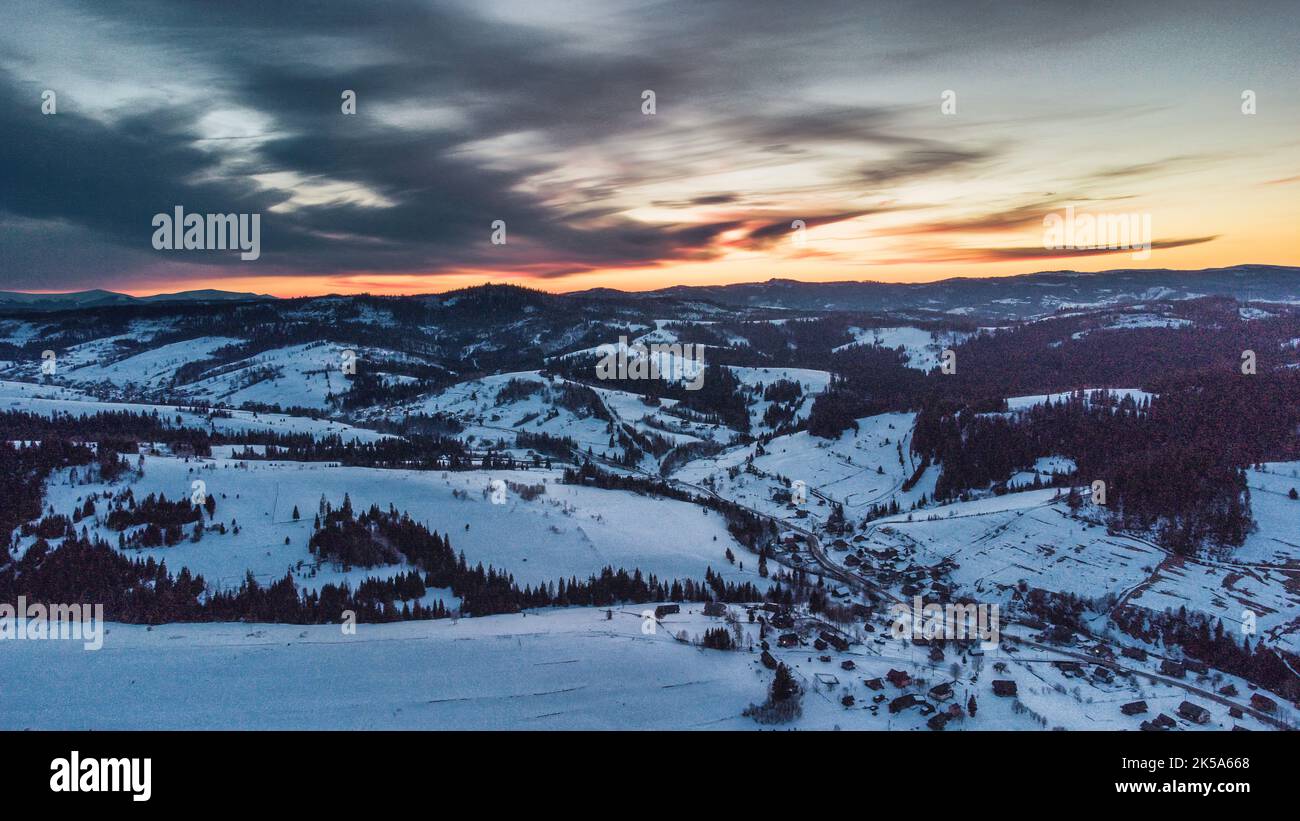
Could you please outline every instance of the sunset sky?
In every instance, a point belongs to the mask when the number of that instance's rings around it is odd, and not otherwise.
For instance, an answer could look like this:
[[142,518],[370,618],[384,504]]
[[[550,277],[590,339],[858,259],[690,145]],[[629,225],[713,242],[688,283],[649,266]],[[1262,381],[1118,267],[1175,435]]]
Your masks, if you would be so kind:
[[[1123,9],[1085,3],[621,2],[617,0],[496,0],[468,2],[133,2],[8,0],[0,43],[0,290],[57,291],[101,287],[140,295],[205,287],[288,295],[337,292],[416,293],[501,281],[564,292],[597,286],[637,289],[769,279],[917,281],[1062,269],[1199,268],[1249,263],[1300,264],[1300,3],[1146,2]],[[261,258],[242,262],[235,251],[157,251],[151,246],[153,216],[181,205],[187,212],[261,214]],[[1081,213],[1150,215],[1154,248],[1149,257],[1044,249],[1043,218],[1071,206]],[[491,243],[493,220],[507,223],[506,245]],[[356,115],[341,112],[341,93],[357,94]],[[56,114],[41,113],[45,90],[56,92]],[[1244,90],[1254,91],[1256,114],[1242,114]],[[655,91],[655,114],[642,113],[644,90]],[[940,111],[947,90],[955,91],[956,113]],[[791,222],[807,225],[800,244]]]

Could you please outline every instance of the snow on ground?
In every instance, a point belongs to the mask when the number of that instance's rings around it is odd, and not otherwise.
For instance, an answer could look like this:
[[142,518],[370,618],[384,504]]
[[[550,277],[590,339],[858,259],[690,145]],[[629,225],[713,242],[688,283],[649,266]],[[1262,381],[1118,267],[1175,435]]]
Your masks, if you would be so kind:
[[1077,471],[1077,466],[1073,459],[1061,456],[1039,457],[1031,470],[1016,472],[1007,482],[1007,486],[1012,489],[1033,484],[1035,478],[1043,482],[1050,481],[1053,474],[1069,475]]
[[[830,382],[831,374],[827,371],[797,368],[727,366],[743,385],[751,388],[758,385],[767,386],[782,380],[796,382],[800,385],[803,392],[793,417],[796,422],[806,420],[811,411],[816,395],[825,391]],[[751,434],[763,430],[762,421],[772,402],[763,399],[760,394],[749,407]]]
[[1300,625],[1291,624],[1300,605],[1300,573],[1291,569],[1246,566],[1236,555],[1227,562],[1196,561],[1172,555],[1142,538],[1109,534],[1105,527],[1072,517],[1057,489],[1044,489],[944,505],[907,514],[876,520],[869,525],[871,543],[897,548],[901,555],[930,566],[949,556],[960,566],[951,573],[952,582],[980,598],[1007,601],[1021,581],[1031,587],[1100,599],[1113,591],[1121,602],[1159,612],[1184,607],[1221,619],[1229,630],[1241,625],[1246,608],[1255,612],[1260,632],[1293,652],[1300,650]]
[[[805,507],[814,520],[825,519],[830,506],[820,505],[817,493],[843,505],[850,519],[864,515],[873,503],[887,503],[895,497],[905,509],[923,494],[932,495],[939,470],[929,467],[915,486],[903,493],[901,487],[917,468],[909,445],[916,415],[909,413],[892,413],[857,419],[858,429],[845,431],[835,440],[820,439],[804,431],[774,438],[764,447],[765,453],[757,456],[757,445],[739,447],[713,457],[692,460],[672,475],[675,479],[695,484],[707,484],[722,496],[770,514],[793,520],[796,514],[785,505],[772,499],[772,493],[788,487],[782,479],[803,481],[812,495]],[[752,470],[745,469],[752,455]]]
[[624,391],[595,387],[594,390],[614,417],[641,434],[651,434],[669,439],[676,446],[709,440],[724,444],[734,440],[736,433],[725,426],[702,421],[693,421],[674,415],[667,411],[679,405],[678,399],[663,398],[656,406],[646,406],[642,396]]
[[873,345],[891,349],[903,348],[908,360],[908,367],[925,371],[938,367],[942,351],[954,347],[972,335],[966,332],[942,330],[930,330],[909,326],[864,329],[853,327],[848,330],[854,337],[855,341],[832,349],[837,352],[858,345]]
[[[183,385],[171,385],[179,367],[211,356],[221,348],[244,341],[234,337],[201,337],[140,350],[136,345],[143,330],[134,328],[131,333],[106,337],[70,347],[59,355],[54,381],[73,387],[112,386],[126,393],[126,399],[151,391],[167,391],[199,401],[238,406],[245,403],[324,409],[352,387],[343,374],[344,351],[351,350],[360,369],[368,362],[411,359],[407,355],[387,350],[319,341],[273,349],[209,370],[198,379]],[[22,363],[11,371],[11,375],[38,379],[40,362]]]
[[[706,366],[706,359],[701,346],[697,347],[691,343],[679,343],[675,333],[662,328],[632,340],[620,339],[616,341],[565,354],[562,359],[582,355],[595,355],[610,363],[609,368],[612,373],[618,373],[620,360],[629,373],[635,373],[638,368],[652,369],[657,378],[676,383],[694,384],[700,373]],[[592,368],[598,374],[601,366],[598,364]],[[665,346],[657,349],[653,346]]]
[[105,412],[157,413],[172,418],[180,416],[186,426],[218,431],[230,434],[248,431],[267,431],[281,433],[310,433],[316,436],[339,435],[344,441],[353,440],[366,442],[385,438],[389,435],[337,421],[282,414],[237,410],[221,411],[210,417],[206,414],[189,411],[177,406],[139,403],[118,403],[101,401],[78,389],[19,382],[0,381],[0,409],[47,415],[63,413],[82,416]]
[[[609,445],[611,434],[607,422],[593,415],[581,415],[557,403],[560,387],[533,370],[500,374],[462,382],[387,412],[388,418],[398,420],[405,414],[447,414],[459,420],[466,428],[457,438],[468,441],[494,441],[502,439],[513,445],[515,434],[521,431],[573,439],[583,450],[590,448],[597,454],[621,455],[621,448]],[[501,396],[501,391],[513,382],[535,385],[535,390],[525,396]]]
[[1186,318],[1172,317],[1150,313],[1133,313],[1111,317],[1108,323],[1098,328],[1080,331],[1073,334],[1072,338],[1077,340],[1095,331],[1132,329],[1143,328],[1161,328],[1170,329],[1191,327],[1194,323]]
[[815,394],[823,392],[829,384],[831,374],[826,371],[811,369],[779,367],[759,367],[727,366],[742,384],[752,387],[759,384],[768,385],[783,380],[799,383],[806,394]]
[[637,393],[545,378],[536,370],[500,374],[463,382],[386,412],[389,419],[400,419],[405,413],[446,414],[458,419],[466,429],[457,436],[466,441],[505,441],[508,447],[520,431],[573,439],[583,451],[589,448],[595,455],[615,459],[624,455],[621,445],[609,443],[614,434],[611,423],[585,410],[576,411],[561,404],[566,384],[579,391],[591,390],[601,402],[606,414],[639,434],[660,437],[678,445],[709,441],[725,444],[734,440],[737,433],[721,425],[692,419],[689,411],[673,412],[680,402],[666,397],[656,405],[647,405]]
[[1262,470],[1247,469],[1247,481],[1251,494],[1251,511],[1258,528],[1247,537],[1246,543],[1233,553],[1232,560],[1244,563],[1258,563],[1300,566],[1300,500],[1292,500],[1289,495],[1293,488],[1300,494],[1300,461],[1265,463]]
[[[178,624],[153,627],[111,624],[100,651],[87,651],[73,641],[0,641],[0,729],[714,729],[723,730],[766,729],[740,713],[749,703],[762,701],[772,677],[752,650],[710,651],[673,639],[680,630],[693,639],[724,620],[701,616],[699,605],[685,605],[647,634],[641,613],[648,605],[613,609],[571,608],[468,619],[358,625],[355,635],[344,635],[338,625]],[[925,730],[926,718],[914,707],[892,715],[862,682],[898,667],[926,681],[901,690],[886,683],[883,694],[888,700],[909,691],[923,697],[933,684],[954,682],[955,698],[938,706],[977,700],[977,717],[951,722],[947,729],[1136,729],[1143,717],[1122,716],[1119,705],[1141,697],[1148,702],[1150,719],[1160,712],[1174,715],[1186,692],[1138,677],[1109,684],[1068,678],[1047,662],[1056,654],[1029,648],[1013,655],[994,648],[985,657],[930,664],[924,650],[891,641],[856,645],[822,663],[810,647],[773,650],[803,684],[802,716],[793,723],[769,728]],[[1204,727],[1177,718],[1181,729],[1266,728],[1249,715],[1234,723],[1223,704],[1191,697],[1213,714]],[[1018,681],[1019,698],[999,698],[990,691],[994,677]],[[757,642],[757,630],[734,605],[748,645]],[[853,659],[858,669],[848,672],[840,668],[840,660]],[[841,705],[845,694],[856,696],[852,708]],[[996,663],[1008,665],[1005,674],[991,670]]]
[[216,369],[217,373],[184,386],[184,392],[188,395],[235,406],[248,402],[259,404],[324,409],[336,398],[347,393],[351,387],[342,370],[344,350],[354,350],[359,367],[388,354],[365,349],[332,343],[316,342],[274,349]]
[[[560,471],[408,471],[329,466],[321,463],[210,460],[146,457],[144,478],[131,485],[137,501],[152,493],[165,493],[170,500],[190,496],[193,481],[200,478],[216,501],[215,520],[230,528],[237,520],[241,533],[206,534],[201,542],[143,550],[140,554],[166,560],[173,572],[185,566],[220,588],[236,587],[250,570],[261,581],[275,581],[292,568],[301,586],[315,587],[347,577],[354,583],[370,575],[387,575],[407,568],[337,570],[326,565],[317,569],[307,546],[322,496],[337,509],[349,493],[354,510],[394,506],[431,529],[449,535],[453,549],[465,552],[468,561],[508,569],[521,585],[598,573],[606,565],[671,578],[703,580],[709,567],[731,581],[750,581],[764,590],[769,582],[756,575],[757,561],[731,537],[721,516],[689,503],[556,482]],[[106,489],[103,485],[66,484],[66,474],[50,483],[46,503],[59,512],[70,513],[79,498]],[[529,502],[510,491],[506,504],[492,504],[484,492],[493,478],[528,485],[545,484],[545,494]],[[746,569],[729,564],[724,554],[729,547]],[[98,532],[115,546],[117,533],[101,527]],[[106,504],[99,502],[99,517],[106,515]],[[291,518],[296,506],[301,519]]]
[[[1052,394],[1011,397],[1007,398],[1008,410],[1013,411],[1025,410],[1034,406],[1045,404],[1049,399],[1053,404],[1058,404],[1069,399],[1075,392],[1067,391]],[[1093,393],[1098,390],[1103,390],[1109,393],[1117,400],[1121,400],[1126,397],[1130,397],[1136,402],[1140,403],[1144,400],[1150,400],[1155,395],[1139,389],[1127,388],[1104,388],[1098,389],[1089,388],[1083,389],[1084,395],[1090,399]]]
[[230,337],[200,337],[148,349],[124,358],[108,358],[62,369],[60,375],[62,380],[72,383],[97,383],[107,381],[119,386],[135,385],[147,389],[159,389],[167,386],[179,367],[193,361],[209,357],[213,351],[228,345],[240,344],[243,340]]
[[44,325],[36,322],[0,320],[0,342],[16,345],[24,345],[37,337]]

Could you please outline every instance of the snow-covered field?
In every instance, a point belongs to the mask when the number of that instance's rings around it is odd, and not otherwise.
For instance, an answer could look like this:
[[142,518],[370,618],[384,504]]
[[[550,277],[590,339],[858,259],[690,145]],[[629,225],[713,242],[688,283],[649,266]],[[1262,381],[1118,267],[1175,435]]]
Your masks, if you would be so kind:
[[220,373],[185,386],[186,394],[237,407],[246,402],[258,404],[324,409],[329,406],[332,400],[347,393],[351,385],[342,372],[344,350],[351,350],[359,361],[376,358],[372,352],[331,343],[311,343],[280,348],[260,354],[219,369]]
[[[1051,394],[1011,397],[1007,398],[1008,410],[1013,411],[1025,410],[1037,405],[1046,404],[1049,400],[1054,404],[1058,404],[1071,398],[1074,393],[1069,391]],[[1094,389],[1084,389],[1085,398],[1089,398],[1097,390],[1105,390],[1116,400],[1130,398],[1139,403],[1152,398],[1153,394],[1139,389],[1113,388]]]
[[1300,651],[1300,586],[1300,568],[1293,553],[1290,567],[1251,566],[1236,554],[1223,563],[1183,559],[1137,537],[1107,534],[1106,528],[1072,516],[1055,489],[1024,492],[925,509],[906,515],[893,516],[870,523],[870,542],[892,548],[926,566],[950,556],[960,566],[952,572],[952,581],[984,599],[1008,601],[1018,585],[1100,599],[1113,592],[1119,601],[1159,612],[1184,607],[1222,619],[1228,629],[1240,628],[1247,608],[1255,614],[1260,635],[1293,652]]
[[934,331],[908,326],[864,329],[860,328],[849,328],[850,332],[854,337],[854,342],[839,346],[833,350],[840,351],[859,345],[873,345],[894,350],[902,348],[907,358],[907,367],[928,371],[938,366],[943,350],[954,347],[970,337],[971,333],[955,331]]
[[[72,388],[87,388],[119,398],[155,397],[158,393],[239,408],[244,403],[319,410],[330,408],[352,388],[342,371],[346,362],[363,369],[368,363],[411,359],[407,355],[386,349],[319,341],[276,348],[212,368],[181,384],[175,380],[181,366],[208,359],[221,348],[245,342],[240,337],[206,336],[153,346],[140,344],[155,328],[141,325],[128,333],[109,336],[68,347],[58,356],[52,382]],[[42,378],[39,360],[0,366],[7,375],[36,380]],[[32,330],[15,326],[15,341],[23,341],[21,335]],[[402,378],[385,374],[389,380]]]
[[[372,441],[391,435],[370,428],[414,414],[446,414],[464,425],[457,437],[477,454],[496,446],[523,458],[514,438],[522,432],[570,438],[607,471],[667,475],[680,488],[731,500],[773,520],[771,536],[815,532],[830,558],[802,551],[797,561],[840,604],[867,603],[866,589],[892,599],[903,577],[929,587],[929,569],[949,558],[956,566],[935,569],[933,594],[972,597],[1016,611],[1030,588],[1074,594],[1094,604],[1084,617],[1106,641],[1125,643],[1106,617],[1117,606],[1209,614],[1234,631],[1253,613],[1259,641],[1300,654],[1300,502],[1288,496],[1300,483],[1300,462],[1274,462],[1246,471],[1256,527],[1241,548],[1217,559],[1176,557],[1140,534],[1109,534],[1098,510],[1071,511],[1058,489],[1020,490],[1076,469],[1064,455],[1044,456],[1010,478],[1004,496],[983,488],[950,505],[933,503],[941,465],[921,467],[911,449],[914,412],[867,416],[833,440],[798,432],[771,437],[788,419],[803,422],[833,374],[806,368],[726,366],[745,388],[752,440],[679,402],[517,370],[469,380],[405,401],[341,413],[343,345],[320,342],[279,348],[213,370],[187,385],[173,385],[177,369],[242,339],[215,335],[149,348],[138,341],[166,329],[136,322],[62,352],[53,385],[0,380],[0,409],[79,416],[114,410],[150,413],[213,432],[269,431]],[[101,652],[85,652],[77,642],[0,641],[0,728],[284,728],[755,729],[741,710],[762,699],[773,674],[758,662],[758,629],[740,605],[730,605],[735,625],[702,615],[700,604],[687,604],[647,632],[642,607],[552,609],[521,614],[359,626],[355,636],[330,625],[211,624],[113,625]],[[228,533],[130,553],[202,575],[213,590],[235,589],[249,573],[265,584],[290,574],[301,589],[409,571],[407,564],[346,569],[316,560],[307,548],[319,505],[393,508],[443,534],[469,562],[509,571],[520,586],[593,575],[608,566],[670,579],[703,580],[708,570],[767,591],[775,580],[758,574],[758,559],[729,534],[723,517],[701,505],[560,482],[567,453],[547,469],[445,471],[371,469],[324,463],[235,459],[236,446],[220,445],[208,459],[146,453],[141,478],[132,472],[110,487],[56,470],[43,504],[67,515],[94,492],[187,497],[200,479]],[[805,686],[804,713],[790,727],[925,730],[927,720],[913,708],[892,716],[864,682],[899,668],[925,680],[926,685],[883,690],[888,698],[953,681],[958,705],[976,695],[979,716],[955,721],[948,729],[1130,729],[1161,711],[1173,715],[1190,690],[1149,678],[1070,677],[1051,663],[1071,656],[1070,644],[1048,649],[1021,623],[1007,629],[1026,643],[967,656],[950,646],[944,661],[930,662],[928,649],[881,637],[885,620],[856,613],[843,629],[858,641],[847,651],[812,649],[805,595],[797,609],[806,646],[771,649]],[[926,370],[971,334],[898,326],[851,329],[854,343],[903,350],[910,368]],[[209,413],[149,402],[165,396],[236,405],[247,402],[314,408],[304,416],[234,411]],[[1183,327],[1151,306],[1139,314],[1106,314],[1097,330]],[[765,420],[771,405],[756,389],[783,380],[798,382],[802,396]],[[1234,721],[1212,697],[1190,699],[1212,711],[1208,729],[1267,726],[1249,715]],[[740,635],[740,651],[704,650],[691,642],[716,625]],[[0,322],[0,339],[27,346],[44,332],[36,322]],[[639,342],[679,342],[667,320],[640,319]],[[94,517],[76,523],[116,545],[101,498]],[[1211,690],[1230,681],[1249,698],[1247,682],[1214,671],[1186,685]],[[1008,418],[1070,393],[1008,398]],[[629,433],[646,452],[636,464],[614,467]],[[0,372],[38,380],[37,363],[0,363]],[[784,585],[795,559],[783,553],[768,560]],[[1017,681],[1019,698],[993,696],[994,678]],[[403,356],[388,350],[356,347],[361,363]],[[1151,707],[1144,717],[1121,716],[1119,705],[1141,698]],[[836,505],[847,514],[847,531],[823,527]],[[429,590],[424,603],[459,604],[450,590]],[[515,484],[501,504],[487,492],[496,479]],[[894,503],[901,512],[864,522],[872,507]],[[810,495],[800,507],[789,503],[790,486],[803,483]],[[465,348],[467,358],[500,346],[485,338]],[[1123,664],[1155,676],[1161,647],[1150,661]],[[1127,387],[1109,392],[1142,401],[1153,394]],[[541,495],[526,500],[517,485],[542,485]],[[37,540],[17,538],[17,556]],[[112,404],[104,396],[145,400]]]
[[[741,446],[713,457],[694,460],[673,474],[674,479],[695,484],[708,484],[720,495],[770,514],[793,518],[793,512],[771,499],[773,492],[789,488],[781,479],[804,482],[809,491],[844,505],[847,516],[862,516],[875,504],[897,499],[904,508],[924,494],[932,495],[939,470],[928,468],[914,487],[905,492],[901,488],[917,467],[909,447],[915,414],[893,413],[857,419],[858,430],[846,430],[836,441],[817,438],[804,431],[772,439],[757,456],[757,445]],[[823,520],[830,510],[812,498],[808,507],[810,517]],[[752,471],[745,468],[752,456]]]
[[[98,652],[69,641],[0,641],[0,728],[9,729],[687,729],[763,729],[741,713],[749,703],[762,701],[771,678],[754,651],[710,651],[673,639],[681,631],[691,639],[724,622],[688,605],[646,633],[640,607],[605,609],[573,608],[469,619],[357,625],[355,635],[345,635],[338,625],[178,624],[153,627],[112,624]],[[1173,716],[1186,691],[1140,678],[1111,684],[1068,678],[1046,662],[1058,656],[1029,648],[1013,655],[994,648],[985,656],[932,665],[923,650],[891,641],[856,645],[822,663],[811,648],[775,650],[805,688],[800,719],[778,728],[924,730],[926,719],[913,707],[891,715],[862,682],[898,668],[926,681],[901,690],[886,683],[883,695],[890,699],[909,691],[924,697],[928,686],[952,681],[955,704],[977,697],[977,716],[948,723],[948,730],[1013,729],[1135,729],[1143,717],[1122,716],[1119,705],[1140,698],[1147,700],[1150,718],[1162,711]],[[1207,726],[1176,719],[1181,729],[1267,728],[1252,716],[1231,720],[1224,705],[1192,697],[1213,715]],[[1000,698],[990,691],[994,677],[1017,681],[1019,698]],[[733,606],[749,644],[758,632],[739,606]],[[854,660],[857,670],[842,671],[841,660]],[[840,703],[847,693],[856,696],[852,708]],[[991,669],[998,662],[1008,666],[1004,674]]]
[[1293,488],[1300,494],[1300,461],[1266,463],[1259,469],[1247,469],[1247,481],[1251,494],[1251,511],[1257,526],[1256,530],[1248,535],[1245,544],[1233,552],[1233,560],[1245,563],[1281,564],[1300,567],[1300,500],[1291,499],[1289,495]]
[[221,347],[242,343],[242,339],[230,337],[201,337],[151,348],[124,358],[105,357],[102,361],[93,357],[73,356],[69,367],[65,367],[60,375],[64,380],[75,383],[96,383],[107,381],[119,386],[134,384],[147,389],[165,388],[179,367],[192,361],[205,358]]
[[[500,374],[458,383],[446,389],[387,412],[389,418],[397,419],[406,414],[447,414],[461,422],[465,429],[458,437],[468,441],[495,441],[501,439],[513,445],[515,432],[521,431],[573,439],[582,449],[591,448],[595,454],[609,453],[612,457],[621,455],[621,448],[608,444],[611,436],[608,423],[594,415],[578,413],[555,402],[560,386],[533,370]],[[528,395],[502,395],[502,390],[511,384],[535,386]]]
[[381,433],[327,418],[313,419],[301,416],[238,410],[223,411],[211,417],[171,405],[107,402],[96,399],[80,389],[0,380],[0,410],[12,410],[49,416],[57,414],[84,416],[113,411],[140,413],[156,413],[172,418],[179,416],[186,427],[195,427],[227,433],[262,431],[281,433],[310,433],[316,436],[337,435],[344,440],[371,441],[386,437]]
[[[355,583],[368,576],[385,576],[408,569],[401,565],[344,572],[327,564],[317,568],[307,546],[321,498],[338,508],[349,493],[354,510],[392,506],[440,533],[449,534],[453,549],[464,552],[470,562],[509,569],[520,585],[592,575],[607,565],[672,578],[702,580],[710,567],[728,580],[767,585],[750,562],[742,570],[724,557],[730,547],[741,562],[750,556],[730,535],[721,516],[687,503],[557,482],[560,471],[404,471],[332,466],[320,463],[182,459],[146,456],[144,477],[130,485],[137,501],[154,492],[174,499],[189,497],[193,480],[202,480],[216,502],[215,521],[240,527],[240,533],[208,533],[201,542],[143,550],[140,554],[166,560],[173,572],[185,566],[220,589],[238,587],[247,571],[267,583],[292,570],[301,587],[315,587],[346,578]],[[80,498],[107,489],[101,484],[67,484],[67,473],[51,482],[46,502],[60,512],[70,513]],[[493,478],[528,485],[545,484],[545,493],[531,502],[509,492],[505,504],[493,504],[484,492]],[[116,545],[117,533],[101,526],[97,532]]]

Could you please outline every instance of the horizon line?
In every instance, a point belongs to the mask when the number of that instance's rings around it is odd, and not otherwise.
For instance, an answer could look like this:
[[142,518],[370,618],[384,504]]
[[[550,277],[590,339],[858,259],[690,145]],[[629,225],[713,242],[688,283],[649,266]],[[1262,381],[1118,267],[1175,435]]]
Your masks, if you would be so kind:
[[894,281],[871,279],[821,280],[776,276],[763,280],[691,284],[679,282],[641,289],[600,286],[566,291],[550,290],[516,282],[496,282],[488,280],[472,285],[457,285],[439,290],[424,290],[401,293],[376,293],[368,291],[345,293],[335,291],[305,292],[284,296],[207,287],[177,290],[137,291],[98,287],[67,291],[4,289],[0,293],[18,294],[47,297],[72,296],[97,292],[140,299],[208,292],[231,295],[242,295],[259,299],[296,299],[351,296],[374,296],[400,298],[438,295],[492,285],[514,287],[543,292],[558,296],[568,296],[596,292],[628,294],[647,294],[681,288],[733,288],[787,282],[803,285],[847,285],[924,286],[955,282],[1014,279],[1057,274],[1071,274],[1090,277],[1118,273],[1148,274],[1165,273],[1197,274],[1248,268],[1270,268],[1300,272],[1300,266],[1280,264],[1247,262],[1230,265],[1191,269],[1169,268],[1116,268],[1092,271],[1061,268],[1022,273],[975,276],[951,276],[919,281]]

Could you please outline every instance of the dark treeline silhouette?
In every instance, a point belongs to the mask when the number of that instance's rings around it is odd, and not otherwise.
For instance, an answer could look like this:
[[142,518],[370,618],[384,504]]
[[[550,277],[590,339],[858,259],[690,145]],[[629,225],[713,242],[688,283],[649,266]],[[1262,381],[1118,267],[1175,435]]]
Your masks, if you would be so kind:
[[150,494],[143,500],[136,502],[133,492],[129,488],[121,501],[116,502],[109,509],[105,522],[109,528],[119,531],[139,524],[151,524],[166,528],[192,523],[202,519],[203,507],[192,503],[188,498],[178,500],[174,502],[167,500],[164,494]]
[[[621,603],[710,601],[755,602],[765,597],[752,583],[728,583],[708,568],[703,582],[687,579],[669,581],[607,566],[583,581],[575,577],[520,588],[508,572],[468,564],[463,554],[455,555],[446,536],[431,532],[405,515],[373,508],[357,520],[403,555],[416,569],[386,579],[368,578],[354,592],[348,584],[324,584],[319,591],[299,590],[291,574],[263,587],[250,573],[236,591],[208,591],[202,576],[192,576],[186,568],[173,576],[163,562],[129,557],[100,539],[91,540],[84,531],[54,547],[44,539],[37,540],[20,559],[0,566],[0,600],[15,601],[19,595],[41,602],[104,604],[108,620],[136,623],[203,621],[255,621],[296,623],[341,622],[345,610],[353,610],[358,621],[389,621],[446,617],[452,615],[440,601],[431,607],[420,602],[429,588],[448,588],[461,600],[460,615],[479,616],[554,606],[609,606]],[[768,596],[782,597],[781,585],[773,585]]]
[[367,362],[359,366],[356,374],[340,377],[347,381],[348,390],[342,397],[340,402],[342,409],[349,410],[399,404],[438,390],[452,383],[445,371],[438,369],[436,378],[394,379],[393,376],[411,376],[396,370],[400,367],[396,362],[384,361],[380,362]]
[[122,453],[136,453],[139,442],[157,442],[173,447],[184,446],[197,455],[210,455],[210,445],[224,440],[220,436],[192,427],[184,427],[179,417],[170,417],[157,412],[103,411],[86,415],[58,413],[48,416],[18,411],[0,411],[0,437],[7,441],[60,439],[99,443],[99,447]]
[[11,438],[21,440],[25,437],[5,437],[6,441],[0,441],[0,533],[4,534],[5,543],[1,545],[7,549],[9,536],[17,527],[41,516],[45,482],[52,470],[98,463],[104,475],[111,480],[125,467],[116,453],[105,449],[97,454],[84,444],[74,443],[60,438],[42,439],[36,444],[15,445],[6,440]]
[[1300,336],[1300,313],[1247,321],[1241,320],[1235,300],[1215,298],[1178,303],[1175,310],[1197,324],[1178,328],[1145,327],[1101,330],[1114,317],[1106,313],[1022,324],[1013,330],[978,334],[956,347],[957,363],[955,374],[928,373],[927,388],[935,396],[965,401],[1066,391],[1082,386],[1151,387],[1155,382],[1207,373],[1240,373],[1241,353],[1249,349],[1257,354],[1258,374],[1270,372],[1284,361],[1282,343]]
[[1027,322],[995,333],[979,332],[953,346],[956,356],[954,373],[942,373],[938,367],[924,373],[906,366],[906,358],[894,350],[872,345],[853,345],[831,355],[829,369],[839,376],[832,390],[818,397],[808,426],[815,435],[831,438],[851,427],[855,417],[890,410],[906,411],[944,402],[975,407],[1001,402],[1005,397],[1070,391],[1081,386],[1127,386],[1155,390],[1158,383],[1210,373],[1238,374],[1243,351],[1255,352],[1258,375],[1274,372],[1294,355],[1286,343],[1300,336],[1300,313],[1293,312],[1245,322],[1239,315],[1237,302],[1222,297],[1167,304],[1162,308],[1196,324],[1186,327],[1154,327],[1108,328],[1115,315],[1104,311],[1054,318],[1049,322]]
[[1239,643],[1231,630],[1226,629],[1221,619],[1214,619],[1207,614],[1180,608],[1177,612],[1167,611],[1160,613],[1136,607],[1123,607],[1112,614],[1112,620],[1124,632],[1145,642],[1162,644],[1166,647],[1180,647],[1188,657],[1213,663],[1214,667],[1276,692],[1293,701],[1300,700],[1300,678],[1293,670],[1300,662],[1300,657],[1289,655],[1290,667],[1279,652],[1259,641],[1253,649],[1248,635]]
[[[156,496],[152,493],[139,503],[135,500],[133,490],[129,488],[109,500],[108,513],[104,520],[106,526],[119,532],[118,549],[174,546],[188,537],[184,526],[194,524],[188,535],[195,542],[200,541],[204,532],[203,515],[205,508],[210,519],[215,514],[216,498],[208,494],[201,505],[193,502],[188,497],[170,502],[161,492]],[[94,515],[93,497],[87,499],[87,506],[78,512],[83,516]],[[125,531],[139,525],[145,526],[128,535]],[[224,535],[226,526],[218,525],[214,528]]]
[[[1113,609],[1110,620],[1125,633],[1144,642],[1180,649],[1186,656],[1213,664],[1217,668],[1294,700],[1300,697],[1300,678],[1293,670],[1300,662],[1300,657],[1266,646],[1260,641],[1253,649],[1248,635],[1240,644],[1220,619],[1182,607],[1177,611],[1158,612],[1140,607],[1127,606]],[[1026,612],[1051,625],[1047,633],[1064,638],[1075,632],[1090,636],[1088,612],[1103,612],[1109,609],[1107,601],[1090,599],[1073,594],[1029,589],[1023,600]]]
[[417,469],[464,469],[476,466],[509,466],[496,464],[498,460],[510,461],[508,456],[490,454],[490,464],[483,465],[483,457],[473,458],[458,439],[437,435],[410,434],[405,437],[389,437],[368,442],[345,440],[338,434],[317,438],[307,435],[289,435],[277,443],[269,440],[261,451],[248,447],[232,451],[233,458],[247,460],[279,460],[313,462],[336,462],[344,466]]
[[[750,423],[746,398],[747,390],[730,370],[725,368],[709,368],[696,390],[689,390],[682,381],[663,378],[609,378],[597,379],[596,367],[603,356],[594,354],[569,357],[552,361],[548,366],[548,373],[558,374],[575,381],[598,384],[603,388],[622,390],[644,396],[651,400],[673,399],[679,402],[678,408],[691,411],[695,420],[722,425],[742,433],[748,432]],[[707,351],[704,362],[708,363]]]
[[941,501],[1006,480],[1014,471],[1030,469],[1037,458],[1056,455],[1070,457],[1077,465],[1076,479],[1084,484],[1104,480],[1107,506],[1115,526],[1131,530],[1155,530],[1162,545],[1188,555],[1207,545],[1240,546],[1252,526],[1243,468],[1267,460],[1288,460],[1300,457],[1300,372],[1286,370],[1264,374],[1206,373],[1161,379],[1156,398],[1139,403],[1128,397],[1077,394],[1009,415],[985,414],[950,401],[929,403],[919,414],[912,445],[914,451],[943,465],[934,496]]
[[570,437],[564,437],[521,430],[516,435],[516,448],[531,450],[540,455],[564,459],[569,459],[573,453],[579,451],[578,443]]

